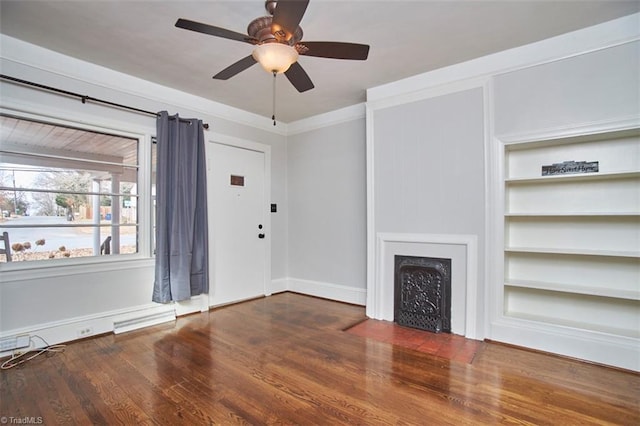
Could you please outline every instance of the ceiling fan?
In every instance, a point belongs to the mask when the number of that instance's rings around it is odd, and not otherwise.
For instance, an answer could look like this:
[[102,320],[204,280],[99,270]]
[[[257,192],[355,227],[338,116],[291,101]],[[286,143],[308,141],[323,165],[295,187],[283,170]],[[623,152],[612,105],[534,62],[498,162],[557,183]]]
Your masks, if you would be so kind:
[[259,17],[250,22],[247,29],[247,35],[222,28],[185,19],[177,19],[176,27],[227,39],[248,43],[256,46],[252,54],[236,62],[213,76],[214,79],[227,80],[258,62],[268,72],[275,74],[283,73],[291,83],[300,93],[314,88],[312,81],[297,60],[299,55],[336,59],[367,60],[369,45],[339,42],[301,42],[303,32],[299,25],[310,0],[265,0],[265,8],[270,16]]

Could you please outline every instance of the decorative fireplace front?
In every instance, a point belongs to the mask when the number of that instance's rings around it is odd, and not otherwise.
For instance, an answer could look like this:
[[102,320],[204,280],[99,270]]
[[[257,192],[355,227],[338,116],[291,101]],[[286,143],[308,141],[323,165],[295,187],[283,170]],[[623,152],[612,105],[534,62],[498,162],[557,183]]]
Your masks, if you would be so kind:
[[435,332],[451,332],[451,259],[395,255],[394,301],[394,322],[400,325]]

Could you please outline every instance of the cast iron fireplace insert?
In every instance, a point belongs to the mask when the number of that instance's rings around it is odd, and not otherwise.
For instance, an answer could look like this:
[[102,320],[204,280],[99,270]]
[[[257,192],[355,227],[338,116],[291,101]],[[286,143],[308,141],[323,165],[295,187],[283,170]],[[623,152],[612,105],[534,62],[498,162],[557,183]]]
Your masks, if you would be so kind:
[[394,301],[394,322],[400,325],[429,331],[437,333],[444,332],[451,332],[451,259],[395,255]]

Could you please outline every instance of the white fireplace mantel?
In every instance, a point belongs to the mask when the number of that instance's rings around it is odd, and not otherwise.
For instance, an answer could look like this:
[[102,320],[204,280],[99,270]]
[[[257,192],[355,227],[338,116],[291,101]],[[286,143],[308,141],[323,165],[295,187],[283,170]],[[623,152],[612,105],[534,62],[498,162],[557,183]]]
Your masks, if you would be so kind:
[[393,279],[394,275],[394,264],[393,260],[395,255],[409,255],[431,257],[448,258],[452,259],[452,302],[451,306],[452,332],[473,339],[477,338],[476,320],[477,316],[477,281],[478,257],[477,235],[443,234],[385,233],[377,233],[375,260],[375,275],[373,280],[369,280],[367,292],[367,301],[366,312],[368,317],[382,320],[393,321],[394,287]]

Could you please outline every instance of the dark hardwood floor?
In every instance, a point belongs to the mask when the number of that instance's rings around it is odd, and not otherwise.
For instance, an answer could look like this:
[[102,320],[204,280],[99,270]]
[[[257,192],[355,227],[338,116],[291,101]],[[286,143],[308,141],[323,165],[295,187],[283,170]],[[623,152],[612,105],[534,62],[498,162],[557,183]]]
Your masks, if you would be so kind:
[[342,330],[364,319],[364,308],[290,293],[285,293],[180,318],[176,322],[119,335],[105,335],[69,344],[64,353],[40,357],[11,370],[1,371],[0,414],[8,425],[12,418],[41,417],[45,425],[74,424],[134,425],[145,424],[173,425],[234,424],[367,424],[443,425],[516,423],[541,425],[640,424],[640,375],[490,343],[483,343],[472,363],[456,361],[396,345],[347,333]]

